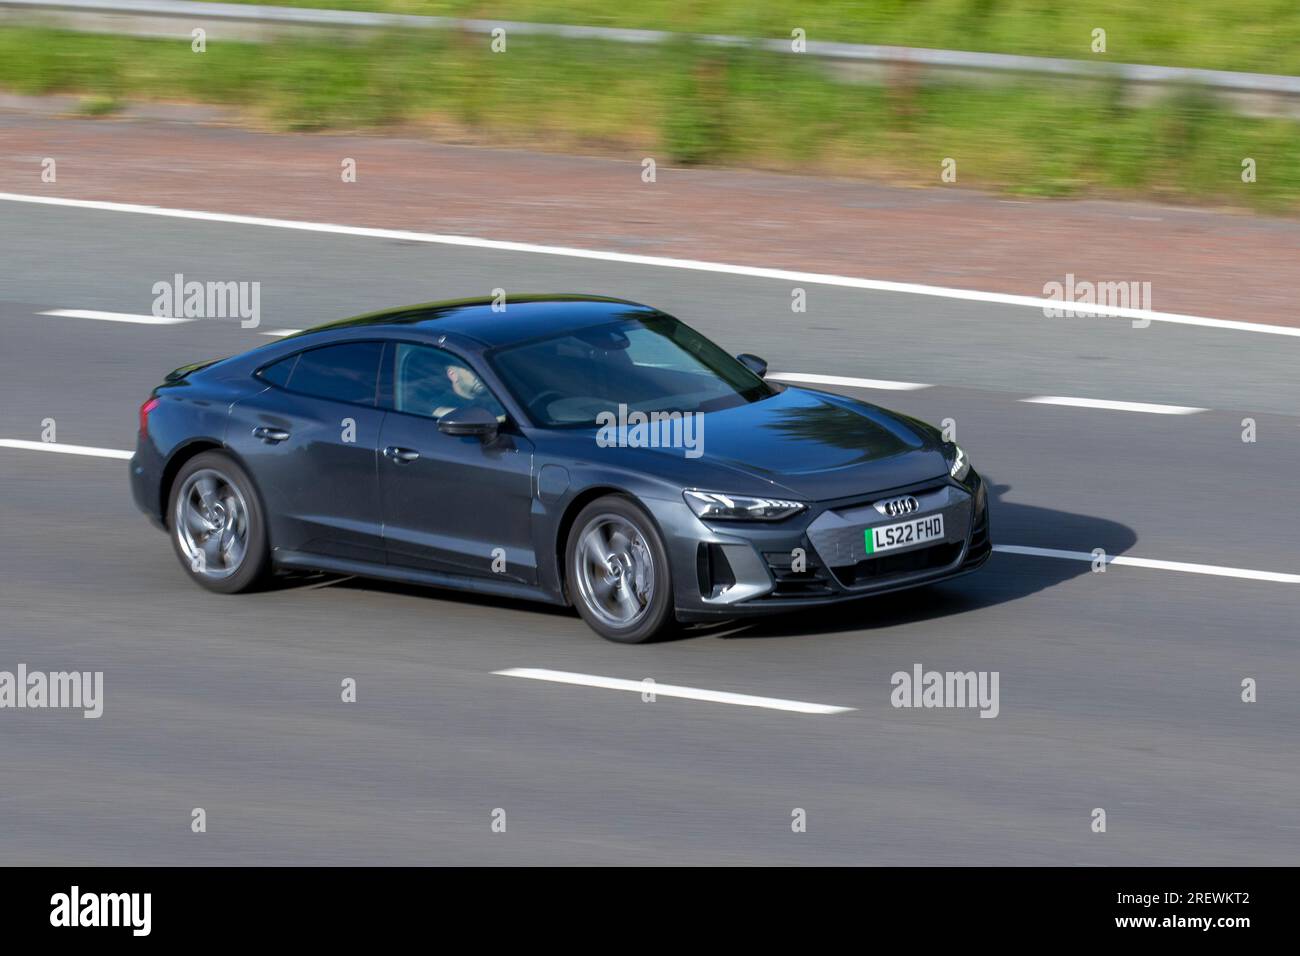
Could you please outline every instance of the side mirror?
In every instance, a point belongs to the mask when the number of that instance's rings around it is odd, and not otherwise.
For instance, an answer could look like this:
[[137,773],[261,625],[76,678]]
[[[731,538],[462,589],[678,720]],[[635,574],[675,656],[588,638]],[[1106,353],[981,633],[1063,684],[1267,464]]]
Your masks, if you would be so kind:
[[495,438],[498,430],[499,424],[495,415],[481,405],[470,405],[452,410],[441,417],[437,423],[440,431],[446,434],[460,436],[477,436],[486,442]]
[[761,378],[765,376],[768,368],[768,363],[763,359],[755,355],[748,353],[742,353],[737,356],[738,361]]

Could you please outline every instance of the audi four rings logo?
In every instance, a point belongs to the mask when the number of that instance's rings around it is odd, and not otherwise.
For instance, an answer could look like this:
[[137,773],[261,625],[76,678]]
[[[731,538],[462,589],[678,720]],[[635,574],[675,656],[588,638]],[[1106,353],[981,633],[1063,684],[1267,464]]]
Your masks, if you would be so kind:
[[884,514],[891,517],[913,513],[919,509],[919,502],[916,497],[908,495],[875,503],[875,507]]

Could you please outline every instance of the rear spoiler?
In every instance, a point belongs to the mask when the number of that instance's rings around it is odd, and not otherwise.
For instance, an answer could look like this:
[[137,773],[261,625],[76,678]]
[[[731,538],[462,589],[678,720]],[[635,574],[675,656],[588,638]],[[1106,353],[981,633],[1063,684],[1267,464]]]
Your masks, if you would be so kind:
[[169,383],[179,381],[183,379],[192,373],[215,364],[222,359],[213,359],[207,361],[199,362],[186,365],[179,367],[168,373],[165,377],[165,381]]

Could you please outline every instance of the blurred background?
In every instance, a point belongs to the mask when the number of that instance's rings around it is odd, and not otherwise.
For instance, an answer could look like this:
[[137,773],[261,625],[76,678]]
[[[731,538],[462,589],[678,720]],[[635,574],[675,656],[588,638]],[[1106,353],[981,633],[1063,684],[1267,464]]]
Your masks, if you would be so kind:
[[[797,3],[792,0],[657,0],[625,5],[604,0],[464,2],[436,0],[286,0],[284,6],[460,18],[431,28],[407,22],[305,25],[301,21],[216,18],[186,13],[186,2],[156,3],[122,13],[134,0],[94,0],[53,10],[34,0],[3,0],[0,4],[0,89],[11,94],[71,94],[81,115],[108,116],[140,101],[191,102],[232,108],[242,123],[269,130],[329,130],[412,135],[453,143],[501,145],[619,157],[650,156],[669,164],[723,166],[868,179],[903,185],[939,185],[943,158],[960,158],[960,183],[1014,195],[1142,197],[1291,214],[1299,202],[1300,6],[1290,1],[1194,0],[1158,5],[1110,0],[871,0]],[[1065,67],[892,52],[830,51],[825,44],[856,44],[1064,59]],[[592,38],[515,30],[514,22],[669,32],[671,37]],[[1142,76],[1121,63],[1182,69]],[[1187,69],[1272,75],[1242,80]],[[1243,182],[1243,158],[1264,171]],[[195,26],[205,31],[201,52],[189,40]],[[735,43],[707,43],[700,35],[726,35]]]

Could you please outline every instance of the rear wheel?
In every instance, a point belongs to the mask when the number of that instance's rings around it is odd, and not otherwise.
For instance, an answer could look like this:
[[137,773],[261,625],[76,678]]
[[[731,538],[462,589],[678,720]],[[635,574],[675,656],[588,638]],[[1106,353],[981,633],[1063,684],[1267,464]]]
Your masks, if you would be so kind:
[[672,582],[666,552],[655,526],[643,509],[628,498],[607,495],[586,506],[575,519],[566,547],[566,564],[569,593],[581,616],[593,630],[610,640],[622,643],[640,643],[665,634],[672,624]]
[[169,532],[179,560],[193,581],[210,590],[222,593],[235,593],[253,588],[263,577],[270,562],[265,523],[251,479],[233,459],[219,452],[203,452],[187,462],[176,476],[169,496],[168,519]]

